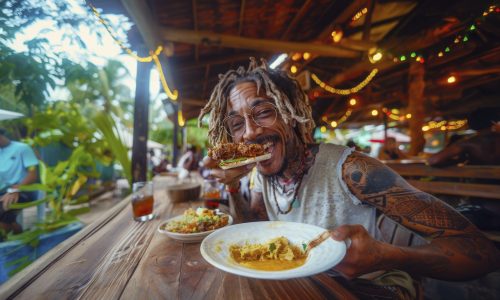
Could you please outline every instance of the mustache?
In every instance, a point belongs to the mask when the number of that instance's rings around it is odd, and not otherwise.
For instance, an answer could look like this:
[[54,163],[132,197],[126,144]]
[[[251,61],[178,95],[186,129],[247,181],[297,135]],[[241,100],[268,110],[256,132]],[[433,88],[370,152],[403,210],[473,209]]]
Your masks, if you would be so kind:
[[278,142],[280,138],[278,135],[267,135],[265,136],[260,136],[253,140],[249,141],[247,141],[247,144],[259,144],[263,145],[269,142],[272,143]]

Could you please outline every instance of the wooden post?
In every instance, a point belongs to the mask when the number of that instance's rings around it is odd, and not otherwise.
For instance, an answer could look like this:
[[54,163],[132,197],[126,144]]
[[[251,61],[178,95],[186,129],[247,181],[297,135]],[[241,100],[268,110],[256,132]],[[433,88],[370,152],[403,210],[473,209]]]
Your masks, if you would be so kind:
[[408,110],[412,117],[409,119],[410,135],[411,140],[410,143],[410,148],[409,155],[416,156],[424,149],[425,141],[422,130],[425,116],[424,99],[424,90],[425,86],[424,75],[425,72],[423,64],[416,62],[410,64],[409,75],[409,93]]
[[[143,181],[147,181],[147,151],[148,129],[149,98],[150,76],[150,63],[145,63],[137,62],[136,87],[134,109],[134,126],[133,135],[132,158],[132,176],[133,182]],[[144,46],[140,46],[138,50],[138,56],[148,56],[148,49]]]
[[174,125],[173,131],[172,152],[173,156],[172,159],[172,166],[175,167],[177,166],[177,162],[179,158],[178,136],[179,131],[178,116],[179,107],[178,105],[174,105],[175,109],[174,113],[172,117]]

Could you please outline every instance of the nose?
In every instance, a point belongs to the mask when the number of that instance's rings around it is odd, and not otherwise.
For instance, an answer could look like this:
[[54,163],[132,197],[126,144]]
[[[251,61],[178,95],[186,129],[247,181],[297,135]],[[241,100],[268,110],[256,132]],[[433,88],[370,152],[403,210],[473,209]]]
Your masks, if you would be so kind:
[[258,126],[253,120],[250,116],[246,116],[245,121],[245,131],[243,135],[243,140],[245,141],[249,141],[253,140],[258,136],[260,135],[262,131],[262,127]]

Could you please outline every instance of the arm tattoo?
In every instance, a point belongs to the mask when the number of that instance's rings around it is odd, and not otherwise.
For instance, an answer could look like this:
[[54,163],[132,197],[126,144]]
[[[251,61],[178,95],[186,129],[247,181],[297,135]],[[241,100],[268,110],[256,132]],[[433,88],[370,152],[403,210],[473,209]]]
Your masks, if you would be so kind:
[[[375,207],[387,216],[412,231],[424,237],[430,238],[432,242],[428,245],[428,249],[433,249],[434,255],[426,256],[420,260],[409,262],[407,266],[410,270],[422,270],[424,264],[427,271],[444,274],[453,266],[458,267],[453,262],[461,261],[466,258],[468,262],[478,264],[475,270],[487,270],[499,265],[498,252],[490,241],[486,238],[464,217],[447,204],[433,196],[417,189],[406,182],[402,177],[379,161],[355,152],[346,159],[342,167],[342,178],[352,193],[363,202]],[[401,252],[406,252],[410,249],[400,248]]]
[[459,214],[450,206],[430,195],[418,190],[407,183],[403,178],[380,162],[376,160],[354,152],[347,159],[343,166],[343,179],[353,194],[363,202],[374,206],[395,221],[426,237],[434,237],[461,234],[476,231],[470,222]]

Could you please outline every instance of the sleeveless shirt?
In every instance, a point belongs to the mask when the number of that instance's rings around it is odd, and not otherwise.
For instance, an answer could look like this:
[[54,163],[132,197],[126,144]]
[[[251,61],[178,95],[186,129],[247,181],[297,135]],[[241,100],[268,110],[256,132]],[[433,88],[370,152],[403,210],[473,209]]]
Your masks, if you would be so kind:
[[275,188],[269,179],[257,172],[254,179],[253,191],[262,193],[269,220],[276,221],[285,221],[305,223],[322,227],[331,230],[338,226],[346,224],[361,224],[373,238],[380,237],[375,225],[376,219],[376,211],[374,207],[362,204],[360,200],[351,193],[342,178],[342,166],[348,156],[352,153],[353,149],[343,146],[331,144],[320,144],[314,163],[303,177],[293,208],[288,214],[278,214],[276,203],[278,203],[282,211],[286,211],[293,199],[288,199],[279,188]]

